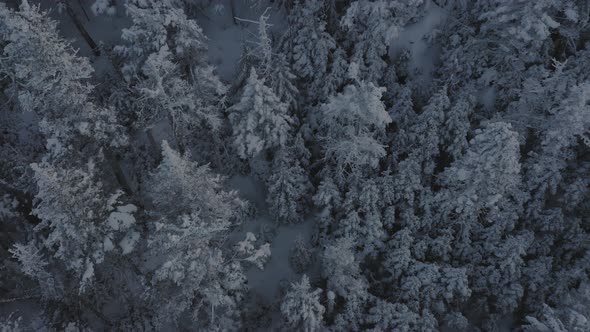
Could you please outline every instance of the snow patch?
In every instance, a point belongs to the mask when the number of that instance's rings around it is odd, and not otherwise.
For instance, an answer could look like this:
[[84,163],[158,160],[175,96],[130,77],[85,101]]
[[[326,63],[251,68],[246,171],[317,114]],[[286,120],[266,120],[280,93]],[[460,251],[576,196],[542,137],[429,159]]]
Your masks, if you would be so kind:
[[132,214],[137,211],[137,207],[131,204],[123,206],[119,206],[116,211],[112,212],[109,216],[107,220],[107,224],[114,230],[123,230],[127,229],[137,222]]
[[82,276],[80,287],[80,292],[82,292],[89,283],[94,276],[94,267],[93,263],[89,262],[88,261],[86,269]]
[[398,38],[393,40],[390,47],[389,53],[392,58],[396,58],[404,50],[410,51],[410,61],[409,65],[410,73],[423,82],[428,82],[435,70],[435,66],[438,59],[439,53],[436,48],[432,45],[432,41],[438,31],[437,26],[444,22],[448,14],[444,9],[437,6],[430,2],[426,8],[427,11],[423,18],[417,22],[404,27]]
[[123,255],[125,255],[131,253],[135,247],[140,237],[140,233],[133,231],[129,231],[126,235],[119,243],[120,248],[121,247]]

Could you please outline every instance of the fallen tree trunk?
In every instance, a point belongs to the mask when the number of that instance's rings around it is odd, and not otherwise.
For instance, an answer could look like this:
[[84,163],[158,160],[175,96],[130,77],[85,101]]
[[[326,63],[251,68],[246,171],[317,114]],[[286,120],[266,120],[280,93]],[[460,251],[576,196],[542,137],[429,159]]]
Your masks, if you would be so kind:
[[101,53],[99,48],[82,24],[78,18],[72,7],[69,2],[70,1],[65,1],[67,13],[82,36],[93,52],[95,56],[100,56]]

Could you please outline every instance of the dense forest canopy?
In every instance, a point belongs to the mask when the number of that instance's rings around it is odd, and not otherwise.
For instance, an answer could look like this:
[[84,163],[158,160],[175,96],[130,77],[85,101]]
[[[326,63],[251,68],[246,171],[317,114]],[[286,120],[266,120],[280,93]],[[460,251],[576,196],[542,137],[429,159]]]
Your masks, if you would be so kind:
[[0,331],[463,331],[590,332],[590,1],[586,0],[96,0],[4,0],[0,9]]

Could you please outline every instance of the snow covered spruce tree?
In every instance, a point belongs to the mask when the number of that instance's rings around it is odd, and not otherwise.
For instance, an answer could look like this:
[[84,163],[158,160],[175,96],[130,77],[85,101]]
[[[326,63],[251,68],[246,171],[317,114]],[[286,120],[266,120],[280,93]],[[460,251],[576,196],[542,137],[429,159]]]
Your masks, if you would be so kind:
[[584,220],[578,213],[585,213],[587,206],[582,200],[587,196],[587,179],[581,175],[588,171],[582,160],[589,145],[588,134],[590,130],[590,114],[588,104],[588,86],[586,82],[563,91],[565,95],[557,93],[547,105],[549,109],[538,115],[548,118],[538,130],[539,144],[530,153],[525,165],[526,187],[530,196],[525,206],[525,215],[529,229],[535,232],[535,239],[528,252],[531,256],[526,278],[532,281],[530,287],[537,290],[527,303],[531,310],[540,310],[540,301],[556,304],[570,289],[563,286],[565,281],[570,284],[585,282],[590,268],[587,259],[590,235]]
[[399,34],[406,23],[417,16],[425,2],[421,0],[401,1],[389,1],[385,0],[371,1],[352,1],[346,12],[340,19],[341,28],[348,34],[347,43],[351,50],[352,55],[351,62],[357,63],[360,68],[361,78],[375,83],[380,80],[387,65],[384,59],[390,44]]
[[277,221],[289,223],[301,221],[305,214],[305,207],[309,204],[308,200],[312,187],[309,179],[308,174],[297,159],[293,157],[293,148],[287,147],[279,151],[272,164],[271,176],[268,179],[268,193],[267,200],[269,204],[269,209]]
[[281,312],[289,328],[293,328],[308,332],[319,331],[322,326],[322,321],[325,310],[324,306],[320,302],[321,289],[312,290],[307,275],[303,275],[300,283],[293,283],[290,290],[287,293],[281,304]]
[[[23,1],[18,11],[7,10],[4,5],[0,6],[0,35],[3,41],[3,59],[0,71],[12,80],[4,92],[18,100],[17,107],[25,112],[35,112],[40,120],[39,127],[47,142],[45,155],[43,159],[31,165],[37,187],[34,207],[31,212],[40,222],[35,228],[36,232],[28,244],[15,244],[13,255],[22,265],[23,272],[41,285],[39,292],[44,301],[47,317],[52,317],[48,324],[58,324],[72,319],[81,321],[87,312],[100,311],[107,284],[95,280],[107,280],[121,270],[114,262],[134,249],[138,236],[136,230],[135,205],[125,204],[126,200],[108,167],[102,153],[125,144],[126,140],[112,108],[98,106],[89,98],[93,87],[87,82],[93,70],[87,59],[78,57],[68,44],[57,34],[57,24],[36,6]],[[82,302],[86,304],[86,309],[73,309]]]
[[35,5],[31,5],[24,0],[17,11],[10,10],[3,5],[0,8],[1,19],[3,23],[0,27],[0,37],[3,42],[2,54],[3,59],[0,65],[0,71],[8,80],[4,93],[17,102],[18,109],[24,112],[35,112],[40,119],[39,128],[52,145],[57,142],[66,150],[79,150],[89,142],[116,147],[126,144],[126,137],[122,133],[122,127],[118,124],[115,111],[108,107],[99,107],[89,97],[93,88],[88,81],[94,70],[87,59],[77,56],[71,46],[58,34],[57,23],[51,19]]
[[322,11],[324,8],[324,3],[314,0],[312,1],[297,1],[292,9],[288,18],[289,25],[287,30],[281,39],[280,50],[285,54],[288,61],[292,64],[293,72],[309,94],[315,99],[323,97],[317,94],[325,83],[325,79],[328,74],[330,60],[332,51],[336,48],[336,43],[334,39],[326,30],[326,23],[323,17]]
[[443,49],[440,71],[441,75],[451,78],[451,88],[457,90],[486,90],[490,96],[495,96],[491,102],[500,104],[505,107],[507,101],[513,100],[513,93],[519,91],[523,80],[540,64],[547,64],[555,55],[573,47],[579,38],[579,27],[578,6],[577,1],[560,1],[548,0],[535,3],[524,1],[505,2],[499,1],[484,2],[480,1],[471,2],[457,1],[450,2],[448,8],[454,17],[460,17],[460,20],[449,20],[445,23],[448,27],[440,36]]
[[[460,232],[452,235],[453,239],[449,254],[439,251],[437,255],[449,255],[453,261],[460,262],[465,266],[471,266],[469,273],[472,280],[470,287],[473,292],[475,301],[486,307],[489,314],[505,314],[516,309],[523,294],[524,288],[520,281],[524,264],[523,258],[532,239],[532,233],[528,231],[516,231],[526,195],[523,191],[521,168],[519,161],[520,154],[517,136],[506,123],[490,123],[477,132],[464,156],[455,162],[440,175],[440,184],[447,189],[435,196],[434,201],[443,200],[434,204],[443,214],[440,220]],[[431,237],[435,240],[439,237],[445,243],[444,237],[448,237],[442,224],[432,226]]]
[[345,87],[343,92],[331,97],[327,103],[321,105],[316,117],[318,124],[318,139],[321,143],[325,162],[330,170],[325,176],[330,176],[342,184],[348,181],[353,181],[377,168],[380,160],[386,153],[381,140],[385,131],[385,127],[392,121],[385,108],[381,99],[384,88],[376,87],[373,83],[365,81],[358,81]]
[[[149,192],[151,208],[148,213],[153,220],[148,241],[147,257],[149,262],[143,266],[151,277],[145,291],[146,300],[153,312],[153,323],[159,327],[171,324],[181,326],[180,318],[185,314],[189,316],[191,325],[204,329],[220,330],[237,329],[240,319],[239,304],[246,292],[245,278],[240,264],[232,259],[231,254],[223,245],[231,228],[240,222],[246,204],[238,198],[236,192],[225,191],[223,187],[223,178],[211,172],[207,165],[199,165],[175,151],[164,141],[162,148],[163,160],[151,177]],[[171,299],[165,303],[160,302],[165,297]]]
[[269,85],[273,90],[279,99],[293,109],[297,109],[299,104],[298,98],[299,94],[299,91],[295,85],[295,79],[296,77],[292,72],[288,62],[283,54],[278,54],[273,61],[273,67],[269,79]]
[[258,77],[256,70],[252,67],[251,72],[239,101],[230,108],[230,120],[234,133],[234,140],[239,156],[244,159],[252,159],[259,157],[266,158],[265,154],[272,153],[277,149],[285,146],[290,136],[293,121],[288,112],[288,106],[278,98],[272,90],[265,85],[265,80]]
[[[214,130],[221,126],[222,112],[227,88],[214,73],[214,68],[207,63],[207,49],[206,38],[195,20],[188,18],[178,2],[169,0],[159,1],[133,1],[127,3],[127,11],[133,22],[132,26],[123,30],[121,37],[125,43],[114,48],[124,59],[122,73],[132,89],[130,106],[133,110],[133,117],[138,120],[140,128],[150,128],[162,120],[169,120],[179,151],[184,152],[191,141],[191,132]],[[200,139],[206,140],[206,135]]]
[[[257,38],[255,41],[247,40],[244,49],[241,61],[241,68],[236,81],[238,90],[243,90],[251,73],[252,69],[256,70],[257,75],[266,82],[267,86],[272,89],[281,102],[287,103],[291,111],[296,110],[301,102],[298,99],[299,91],[295,83],[297,77],[293,72],[291,62],[287,56],[288,54],[274,46],[268,21],[271,18],[267,8],[260,16],[258,21],[253,21],[245,20],[249,23],[256,24]],[[253,44],[252,48],[249,44]]]
[[590,315],[589,308],[588,297],[590,290],[589,284],[585,282],[578,287],[572,290],[560,299],[555,308],[552,308],[545,304],[542,307],[535,315],[525,316],[526,324],[522,327],[525,332],[534,331],[584,331],[590,329],[590,322],[587,317]]
[[[355,79],[354,64],[351,71],[354,83],[345,87],[343,92],[330,98],[328,102],[321,105],[318,113],[314,115],[318,124],[317,138],[321,145],[323,158],[322,176],[324,181],[320,185],[314,201],[326,210],[321,215],[321,229],[324,235],[349,238],[353,241],[360,257],[377,254],[376,249],[382,246],[385,235],[383,224],[383,210],[378,198],[381,194],[377,185],[371,178],[377,174],[380,167],[380,162],[386,153],[383,143],[386,127],[392,120],[386,111],[381,98],[385,89],[377,87],[372,83]],[[336,186],[332,187],[332,180]]]
[[356,244],[354,239],[343,237],[334,240],[327,244],[322,254],[322,275],[327,281],[326,290],[334,302],[337,300],[343,302],[342,306],[339,310],[330,313],[335,329],[346,329],[359,330],[363,320],[364,311],[366,307],[369,297],[368,289],[369,285],[367,280],[362,274],[360,266],[360,260],[356,257],[354,249]]
[[424,184],[429,184],[435,171],[436,166],[436,159],[441,153],[440,148],[444,134],[449,128],[444,127],[445,113],[450,106],[450,101],[447,94],[446,87],[443,86],[440,90],[434,93],[420,114],[408,115],[412,118],[404,118],[409,122],[399,122],[404,126],[394,138],[394,142],[397,154],[404,154],[408,156],[407,159],[419,164],[421,169],[420,173],[423,178]]

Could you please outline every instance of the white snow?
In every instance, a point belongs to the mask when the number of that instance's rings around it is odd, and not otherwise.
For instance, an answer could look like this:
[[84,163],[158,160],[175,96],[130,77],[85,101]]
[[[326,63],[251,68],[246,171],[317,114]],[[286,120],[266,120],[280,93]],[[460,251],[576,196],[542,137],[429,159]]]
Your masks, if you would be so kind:
[[117,209],[117,210],[122,213],[132,214],[133,213],[137,211],[137,207],[135,205],[131,204],[126,204],[128,205],[120,206]]
[[114,230],[120,230],[128,229],[131,225],[135,224],[136,220],[132,214],[138,209],[133,205],[129,204],[127,205],[118,207],[116,211],[112,212],[109,216],[107,220],[107,224]]
[[[197,21],[208,38],[209,56],[209,62],[217,67],[217,73],[223,81],[228,82],[235,76],[242,50],[242,45],[245,43],[252,47],[252,42],[256,41],[257,28],[256,24],[240,22],[233,22],[230,0],[220,0],[217,5],[212,7],[205,13],[199,13]],[[259,4],[254,6],[246,1],[234,1],[235,7],[234,16],[247,20],[258,21],[259,17],[270,4],[268,1],[259,1]],[[269,21],[271,25],[270,32],[279,35],[284,27],[286,20],[284,11],[272,11]],[[223,11],[219,10],[219,6],[223,6]]]
[[447,12],[443,9],[429,1],[426,8],[426,12],[422,18],[417,22],[404,27],[399,36],[391,42],[389,55],[393,58],[397,57],[402,51],[406,49],[410,51],[410,74],[416,77],[427,86],[431,79],[438,59],[439,52],[436,46],[432,45],[431,41],[437,31],[437,27],[447,18]]
[[110,238],[108,236],[104,238],[103,243],[103,248],[105,252],[108,252],[114,249],[114,246]]
[[94,267],[93,263],[88,262],[85,272],[83,273],[80,285],[81,292],[90,281],[94,276]]
[[266,243],[261,246],[248,257],[245,260],[250,262],[256,265],[260,270],[264,270],[264,262],[271,256],[270,243]]
[[111,5],[110,1],[108,0],[97,0],[92,4],[91,9],[94,15],[97,16],[103,14],[110,15],[108,16],[113,16],[116,12],[116,7]]
[[124,255],[132,252],[140,237],[140,233],[133,231],[129,231],[125,237],[119,242],[119,246],[120,246]]
[[[311,236],[313,225],[313,221],[309,219],[299,224],[289,225],[281,225],[276,230],[276,234],[273,238],[270,248],[272,255],[263,270],[251,269],[247,271],[248,283],[252,291],[260,295],[266,300],[270,302],[276,299],[279,292],[280,281],[287,281],[292,282],[300,279],[299,274],[294,271],[291,267],[288,259],[290,251],[299,235],[303,236],[307,241]],[[250,222],[254,225],[257,224],[262,225],[274,222],[266,217],[258,217],[258,219]]]
[[[281,282],[291,282],[300,280],[300,274],[296,273],[291,267],[288,259],[290,251],[299,235],[305,241],[309,241],[312,235],[314,219],[311,217],[299,224],[279,225],[267,214],[266,203],[266,192],[263,184],[250,177],[234,176],[229,181],[229,186],[239,192],[241,197],[247,200],[255,206],[258,212],[254,218],[246,222],[236,231],[242,239],[245,233],[259,234],[264,230],[271,229],[272,236],[269,240],[271,256],[264,266],[263,270],[252,267],[246,273],[251,291],[257,294],[270,303],[276,299],[280,289]],[[308,271],[308,275],[312,276]]]
[[237,247],[238,252],[243,253],[247,253],[255,249],[254,248],[253,242],[255,242],[256,238],[254,234],[250,232],[248,232],[247,231],[245,240],[243,241],[238,242]]

